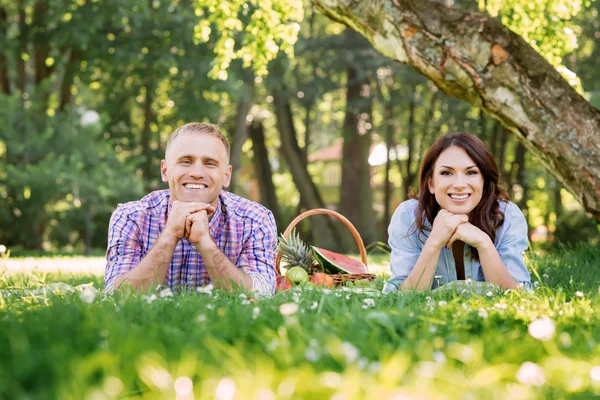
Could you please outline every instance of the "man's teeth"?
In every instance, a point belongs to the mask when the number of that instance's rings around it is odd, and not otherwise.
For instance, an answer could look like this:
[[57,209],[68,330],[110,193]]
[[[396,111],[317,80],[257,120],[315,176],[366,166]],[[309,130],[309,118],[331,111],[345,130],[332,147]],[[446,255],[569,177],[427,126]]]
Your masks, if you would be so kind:
[[455,195],[451,194],[450,196],[451,198],[460,200],[465,199],[469,197],[469,194],[459,195]]
[[206,188],[206,185],[200,184],[186,184],[185,187],[191,189],[202,189]]

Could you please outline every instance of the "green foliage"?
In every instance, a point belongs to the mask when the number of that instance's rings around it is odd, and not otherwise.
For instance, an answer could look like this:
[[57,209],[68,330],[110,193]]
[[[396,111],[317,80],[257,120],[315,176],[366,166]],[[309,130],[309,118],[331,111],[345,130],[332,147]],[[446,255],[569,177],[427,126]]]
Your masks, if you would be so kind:
[[563,244],[574,245],[580,242],[589,242],[597,245],[600,244],[600,226],[587,214],[579,210],[566,212],[556,221],[556,228],[554,235],[557,244]]
[[236,59],[242,60],[244,69],[252,66],[257,76],[263,76],[267,74],[267,65],[281,51],[293,57],[293,46],[296,41],[303,15],[302,0],[281,1],[275,0],[237,0],[224,2],[217,0],[196,0],[196,15],[201,18],[195,29],[195,38],[198,43],[210,41],[213,28],[217,31],[213,34],[215,58],[213,67],[208,75],[214,79],[226,80],[228,76],[227,71],[232,61]]
[[72,293],[64,289],[53,295],[48,291],[54,281],[101,286],[101,277],[29,274],[0,277],[0,317],[2,321],[0,356],[0,397],[55,398],[172,398],[193,392],[195,398],[212,398],[224,393],[243,397],[330,398],[337,395],[352,399],[403,396],[458,398],[590,398],[600,395],[597,369],[600,364],[600,270],[600,252],[596,246],[580,246],[574,249],[530,257],[529,265],[536,273],[534,292],[461,296],[448,292],[402,293],[383,295],[343,290],[290,290],[268,298],[249,298],[242,294],[210,291],[183,293],[171,297],[169,292],[117,295],[109,298],[84,286]]
[[[142,192],[141,183],[134,170],[124,165],[107,141],[103,140],[102,126],[85,126],[80,123],[81,114],[75,110],[50,117],[37,107],[37,102],[21,102],[18,98],[0,95],[0,134],[6,150],[0,157],[0,161],[4,166],[0,181],[0,196],[5,200],[0,203],[3,223],[12,229],[0,231],[0,241],[7,245],[20,244],[26,248],[40,248],[45,241],[47,245],[80,245],[88,230],[93,230],[95,222],[104,229],[115,202],[138,196]],[[99,217],[100,221],[96,221],[93,217]]]
[[479,0],[479,8],[486,11],[493,17],[498,17],[503,24],[521,36],[538,52],[562,73],[571,85],[581,89],[581,83],[575,74],[563,65],[563,57],[577,48],[578,43],[577,38],[582,28],[576,22],[574,18],[589,1],[583,0],[572,1],[568,0],[553,1],[539,0],[524,1],[520,0]]

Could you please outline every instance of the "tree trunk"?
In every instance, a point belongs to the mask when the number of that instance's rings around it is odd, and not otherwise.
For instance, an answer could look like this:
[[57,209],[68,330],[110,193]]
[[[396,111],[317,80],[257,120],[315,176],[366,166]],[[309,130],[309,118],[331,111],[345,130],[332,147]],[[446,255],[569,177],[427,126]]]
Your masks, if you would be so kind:
[[418,95],[416,86],[414,86],[409,109],[407,136],[407,149],[408,147],[407,158],[405,164],[405,175],[406,183],[404,186],[404,198],[408,198],[411,186],[412,184],[413,186],[416,173],[412,172],[413,155],[415,152],[415,112],[417,97]]
[[237,107],[236,123],[231,147],[230,158],[230,163],[232,167],[232,175],[229,190],[234,193],[239,194],[238,181],[241,164],[242,147],[248,136],[247,117],[252,104],[253,94],[253,86],[250,82],[246,84],[247,92],[238,102]]
[[22,94],[25,90],[26,78],[26,73],[25,62],[22,55],[27,53],[27,32],[28,28],[26,22],[26,16],[25,11],[23,7],[23,0],[19,0],[17,7],[19,11],[18,17],[19,35],[19,45],[16,52],[15,56],[17,67],[17,87]]
[[[295,184],[301,194],[301,198],[306,209],[324,208],[324,204],[315,184],[309,174],[303,161],[302,152],[298,144],[295,127],[293,123],[291,109],[289,102],[285,95],[278,91],[274,91],[273,94],[274,101],[273,102],[276,118],[276,122],[277,128],[280,134],[282,158],[286,161]],[[316,245],[333,250],[341,248],[341,242],[340,235],[338,230],[326,216],[313,216],[310,221],[312,230],[312,234]]]
[[520,142],[517,146],[515,157],[512,167],[510,183],[508,190],[512,198],[514,195],[514,185],[518,183],[522,188],[525,181],[525,157],[526,149]]
[[[4,50],[0,50],[0,89],[2,93],[9,96],[11,92],[10,87],[10,83],[8,77],[7,58],[4,52]],[[0,7],[0,34],[6,37],[8,28],[7,23],[7,15],[5,9],[2,7]]]
[[[386,153],[387,155],[385,167],[384,205],[384,219],[383,217],[384,226],[390,222],[391,218],[391,195],[392,191],[390,179],[391,162],[390,157],[393,149],[395,126],[394,128],[393,113],[393,104],[389,102],[385,105],[384,114],[384,122],[386,129]],[[382,240],[387,242],[388,238],[387,229],[382,229]]]
[[361,93],[364,86],[370,85],[366,76],[359,76],[358,72],[354,66],[350,66],[348,70],[347,95],[347,105],[343,129],[342,172],[340,191],[340,212],[353,223],[361,235],[365,243],[375,242],[375,216],[373,210],[373,194],[371,186],[371,169],[368,161],[371,147],[371,127],[372,97],[368,94]]
[[281,213],[273,181],[273,175],[269,161],[268,152],[265,140],[264,128],[262,122],[255,119],[247,130],[252,143],[255,169],[256,169],[256,178],[258,182],[260,190],[261,204],[271,210],[278,228],[282,231],[285,229],[281,216]]
[[504,180],[510,186],[511,181],[510,173],[507,173],[505,166],[506,159],[507,145],[509,137],[509,133],[507,129],[501,126],[500,131],[500,139],[499,146],[497,149],[497,153],[495,157],[497,161],[499,171],[501,180]]
[[70,53],[69,60],[66,66],[60,91],[60,103],[59,108],[61,111],[65,109],[65,107],[71,103],[72,99],[72,89],[73,79],[75,75],[76,71],[78,71],[81,58],[81,51],[76,49],[72,49]]
[[155,175],[154,170],[155,169],[152,163],[153,159],[150,142],[151,142],[151,125],[154,116],[152,109],[154,91],[154,87],[152,79],[152,73],[150,69],[145,80],[145,91],[144,114],[144,123],[141,136],[140,144],[142,149],[143,163],[142,168],[144,183],[149,190],[153,190],[151,182]]
[[351,0],[313,0],[314,4],[329,17],[351,27],[367,37],[380,52],[389,57],[412,66],[450,95],[463,99],[475,106],[484,108],[519,138],[527,148],[578,200],[600,222],[600,112],[575,91],[547,61],[527,44],[523,38],[508,29],[497,20],[481,13],[467,12],[446,6],[434,0],[409,1],[405,0],[374,0],[366,2]]

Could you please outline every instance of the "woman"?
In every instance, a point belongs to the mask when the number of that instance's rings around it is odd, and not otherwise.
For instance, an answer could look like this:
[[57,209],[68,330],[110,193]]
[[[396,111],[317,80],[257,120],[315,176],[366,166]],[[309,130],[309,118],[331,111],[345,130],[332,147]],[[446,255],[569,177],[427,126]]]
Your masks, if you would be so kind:
[[509,200],[508,193],[499,186],[499,171],[492,154],[481,140],[469,133],[453,133],[438,139],[427,152],[421,164],[419,179],[420,187],[416,198],[402,203],[395,212],[388,229],[391,249],[391,266],[392,278],[385,285],[384,292],[402,289],[429,290],[454,280],[471,280],[492,282],[507,290],[524,286],[530,288],[530,276],[523,262],[523,255],[528,246],[527,223],[519,208]]

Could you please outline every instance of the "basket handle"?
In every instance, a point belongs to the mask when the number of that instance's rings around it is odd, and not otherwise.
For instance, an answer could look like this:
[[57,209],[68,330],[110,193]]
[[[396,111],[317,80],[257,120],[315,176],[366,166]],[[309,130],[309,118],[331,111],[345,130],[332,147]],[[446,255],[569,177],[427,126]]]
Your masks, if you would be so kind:
[[[292,221],[283,234],[284,239],[288,237],[294,227],[302,220],[310,216],[323,214],[334,217],[341,221],[350,231],[356,242],[360,251],[361,259],[368,272],[367,257],[366,250],[361,237],[352,223],[344,216],[332,210],[320,208],[309,210],[301,214]],[[278,250],[276,258],[276,270],[279,276],[281,274],[280,269],[280,265],[282,254]]]

